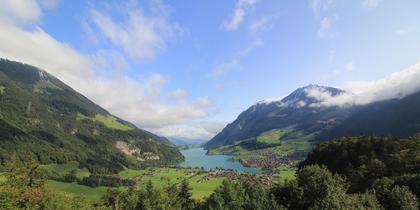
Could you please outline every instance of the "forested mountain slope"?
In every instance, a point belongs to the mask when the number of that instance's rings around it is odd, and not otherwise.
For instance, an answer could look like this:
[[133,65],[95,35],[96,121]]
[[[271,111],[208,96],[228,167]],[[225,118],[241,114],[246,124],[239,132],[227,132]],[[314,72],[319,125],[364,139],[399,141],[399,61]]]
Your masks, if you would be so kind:
[[127,167],[138,167],[148,165],[174,164],[184,159],[179,151],[165,138],[157,136],[149,132],[140,129],[129,123],[114,116],[53,76],[33,66],[7,60],[1,58],[0,63],[0,161],[3,162],[10,154],[15,153],[22,159],[32,158],[42,163],[64,163],[70,161],[77,161],[81,163],[81,167],[86,167],[92,172],[115,172]]
[[[379,135],[390,134],[399,137],[407,137],[420,132],[420,92],[396,99],[375,102],[364,105],[330,106],[318,106],[319,100],[326,96],[333,97],[346,92],[335,88],[312,85],[298,89],[280,101],[265,101],[257,103],[239,115],[235,121],[228,125],[218,134],[206,144],[206,147],[215,153],[242,154],[255,150],[267,152],[278,151],[283,155],[291,156],[308,152],[315,143],[326,141],[343,136],[364,134],[369,135]],[[302,159],[305,155],[299,155]]]

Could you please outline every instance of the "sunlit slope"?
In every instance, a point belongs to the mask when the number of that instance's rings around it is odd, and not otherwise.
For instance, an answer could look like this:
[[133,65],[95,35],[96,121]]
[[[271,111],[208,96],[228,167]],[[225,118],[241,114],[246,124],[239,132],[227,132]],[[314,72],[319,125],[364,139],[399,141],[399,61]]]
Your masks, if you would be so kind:
[[303,159],[308,151],[317,143],[343,136],[364,134],[369,135],[381,135],[390,134],[400,137],[407,137],[420,131],[420,93],[415,93],[402,98],[380,101],[364,105],[328,106],[318,106],[319,99],[310,92],[334,96],[345,92],[335,88],[314,85],[310,85],[296,90],[284,99],[277,101],[262,101],[252,106],[240,114],[236,120],[229,124],[225,128],[206,144],[210,154],[216,154],[221,153],[239,155],[261,155],[273,152],[293,158]]
[[31,158],[42,163],[63,163],[74,161],[80,163],[80,168],[86,168],[92,172],[116,172],[126,168],[150,165],[158,165],[175,164],[180,162],[183,158],[179,151],[169,143],[166,139],[140,129],[131,124],[112,115],[107,111],[51,75],[35,67],[2,59],[0,63],[0,160],[4,161],[10,154],[15,153],[22,159]]

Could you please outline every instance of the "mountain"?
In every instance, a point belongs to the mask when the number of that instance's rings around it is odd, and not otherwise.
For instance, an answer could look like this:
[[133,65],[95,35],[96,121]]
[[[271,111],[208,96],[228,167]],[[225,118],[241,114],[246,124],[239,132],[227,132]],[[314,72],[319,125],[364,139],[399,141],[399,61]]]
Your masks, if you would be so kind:
[[181,146],[198,146],[202,145],[207,142],[206,141],[201,139],[196,139],[178,138],[169,138],[169,141],[173,143],[174,145]]
[[232,154],[240,156],[261,155],[273,152],[293,158],[302,159],[315,143],[346,135],[369,134],[391,134],[401,137],[406,137],[420,131],[420,111],[416,107],[420,107],[420,92],[403,98],[377,102],[365,105],[351,106],[322,106],[318,104],[329,97],[333,97],[346,92],[336,88],[314,85],[310,85],[298,89],[280,101],[262,101],[252,106],[238,116],[236,120],[229,124],[217,135],[204,145],[211,154]]
[[14,153],[21,159],[31,158],[43,164],[52,163],[65,163],[71,161],[78,161],[82,167],[86,167],[92,172],[105,173],[110,172],[114,173],[124,168],[139,167],[150,165],[159,165],[176,164],[184,158],[177,149],[167,139],[138,128],[130,123],[112,115],[107,111],[48,73],[33,66],[7,60],[0,58],[0,161],[2,162]]

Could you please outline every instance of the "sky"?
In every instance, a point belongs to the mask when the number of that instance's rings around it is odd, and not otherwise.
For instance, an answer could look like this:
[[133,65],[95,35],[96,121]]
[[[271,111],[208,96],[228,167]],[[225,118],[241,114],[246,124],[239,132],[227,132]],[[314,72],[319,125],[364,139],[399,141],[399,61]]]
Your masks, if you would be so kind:
[[420,88],[420,0],[240,0],[171,0],[94,1],[68,0],[0,0],[0,57],[35,65],[57,77],[115,115],[132,122],[139,127],[163,136],[193,140],[208,140],[250,106],[263,99],[281,99],[297,88],[311,84],[316,84],[343,88],[351,94],[332,99],[329,95],[313,91],[311,95],[325,99],[321,105],[332,105],[352,103],[365,104],[374,101],[404,96]]

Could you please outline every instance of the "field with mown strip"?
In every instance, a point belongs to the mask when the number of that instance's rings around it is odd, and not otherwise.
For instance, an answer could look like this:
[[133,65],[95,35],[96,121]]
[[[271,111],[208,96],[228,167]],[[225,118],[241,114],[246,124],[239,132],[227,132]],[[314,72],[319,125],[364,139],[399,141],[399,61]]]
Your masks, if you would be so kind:
[[[208,180],[200,182],[200,181],[207,173],[197,169],[187,169],[165,168],[152,168],[146,171],[149,173],[153,173],[153,176],[145,176],[142,182],[137,185],[140,187],[144,187],[146,183],[150,180],[155,188],[163,188],[171,184],[178,184],[186,179],[190,185],[192,189],[192,197],[195,199],[202,199],[211,195],[215,189],[221,185],[224,179],[220,177],[212,178]],[[133,169],[129,173],[134,174]],[[125,172],[123,170],[120,174]],[[145,171],[141,171],[144,173]]]
[[220,186],[221,186],[223,181],[226,178],[218,177],[214,178],[200,182],[201,178],[205,176],[207,174],[201,174],[203,175],[198,175],[188,180],[189,184],[192,189],[192,197],[195,199],[200,200],[210,196],[214,191],[216,189]]
[[81,179],[90,175],[90,172],[85,168],[80,169],[79,167],[79,163],[74,161],[64,164],[56,164],[40,165],[39,168],[45,170],[46,170],[47,173],[55,173],[61,176],[64,176],[69,174],[73,171],[77,172],[76,173],[76,177]]
[[127,178],[133,178],[137,176],[143,175],[143,174],[148,171],[146,170],[139,170],[132,169],[128,169],[121,171],[119,174],[120,177]]
[[54,192],[56,192],[61,193],[59,192],[65,193],[76,196],[81,195],[83,195],[87,200],[95,202],[100,200],[100,199],[106,192],[108,188],[106,187],[98,187],[92,188],[87,186],[81,185],[74,183],[66,183],[57,181],[49,180],[46,183],[46,188]]

